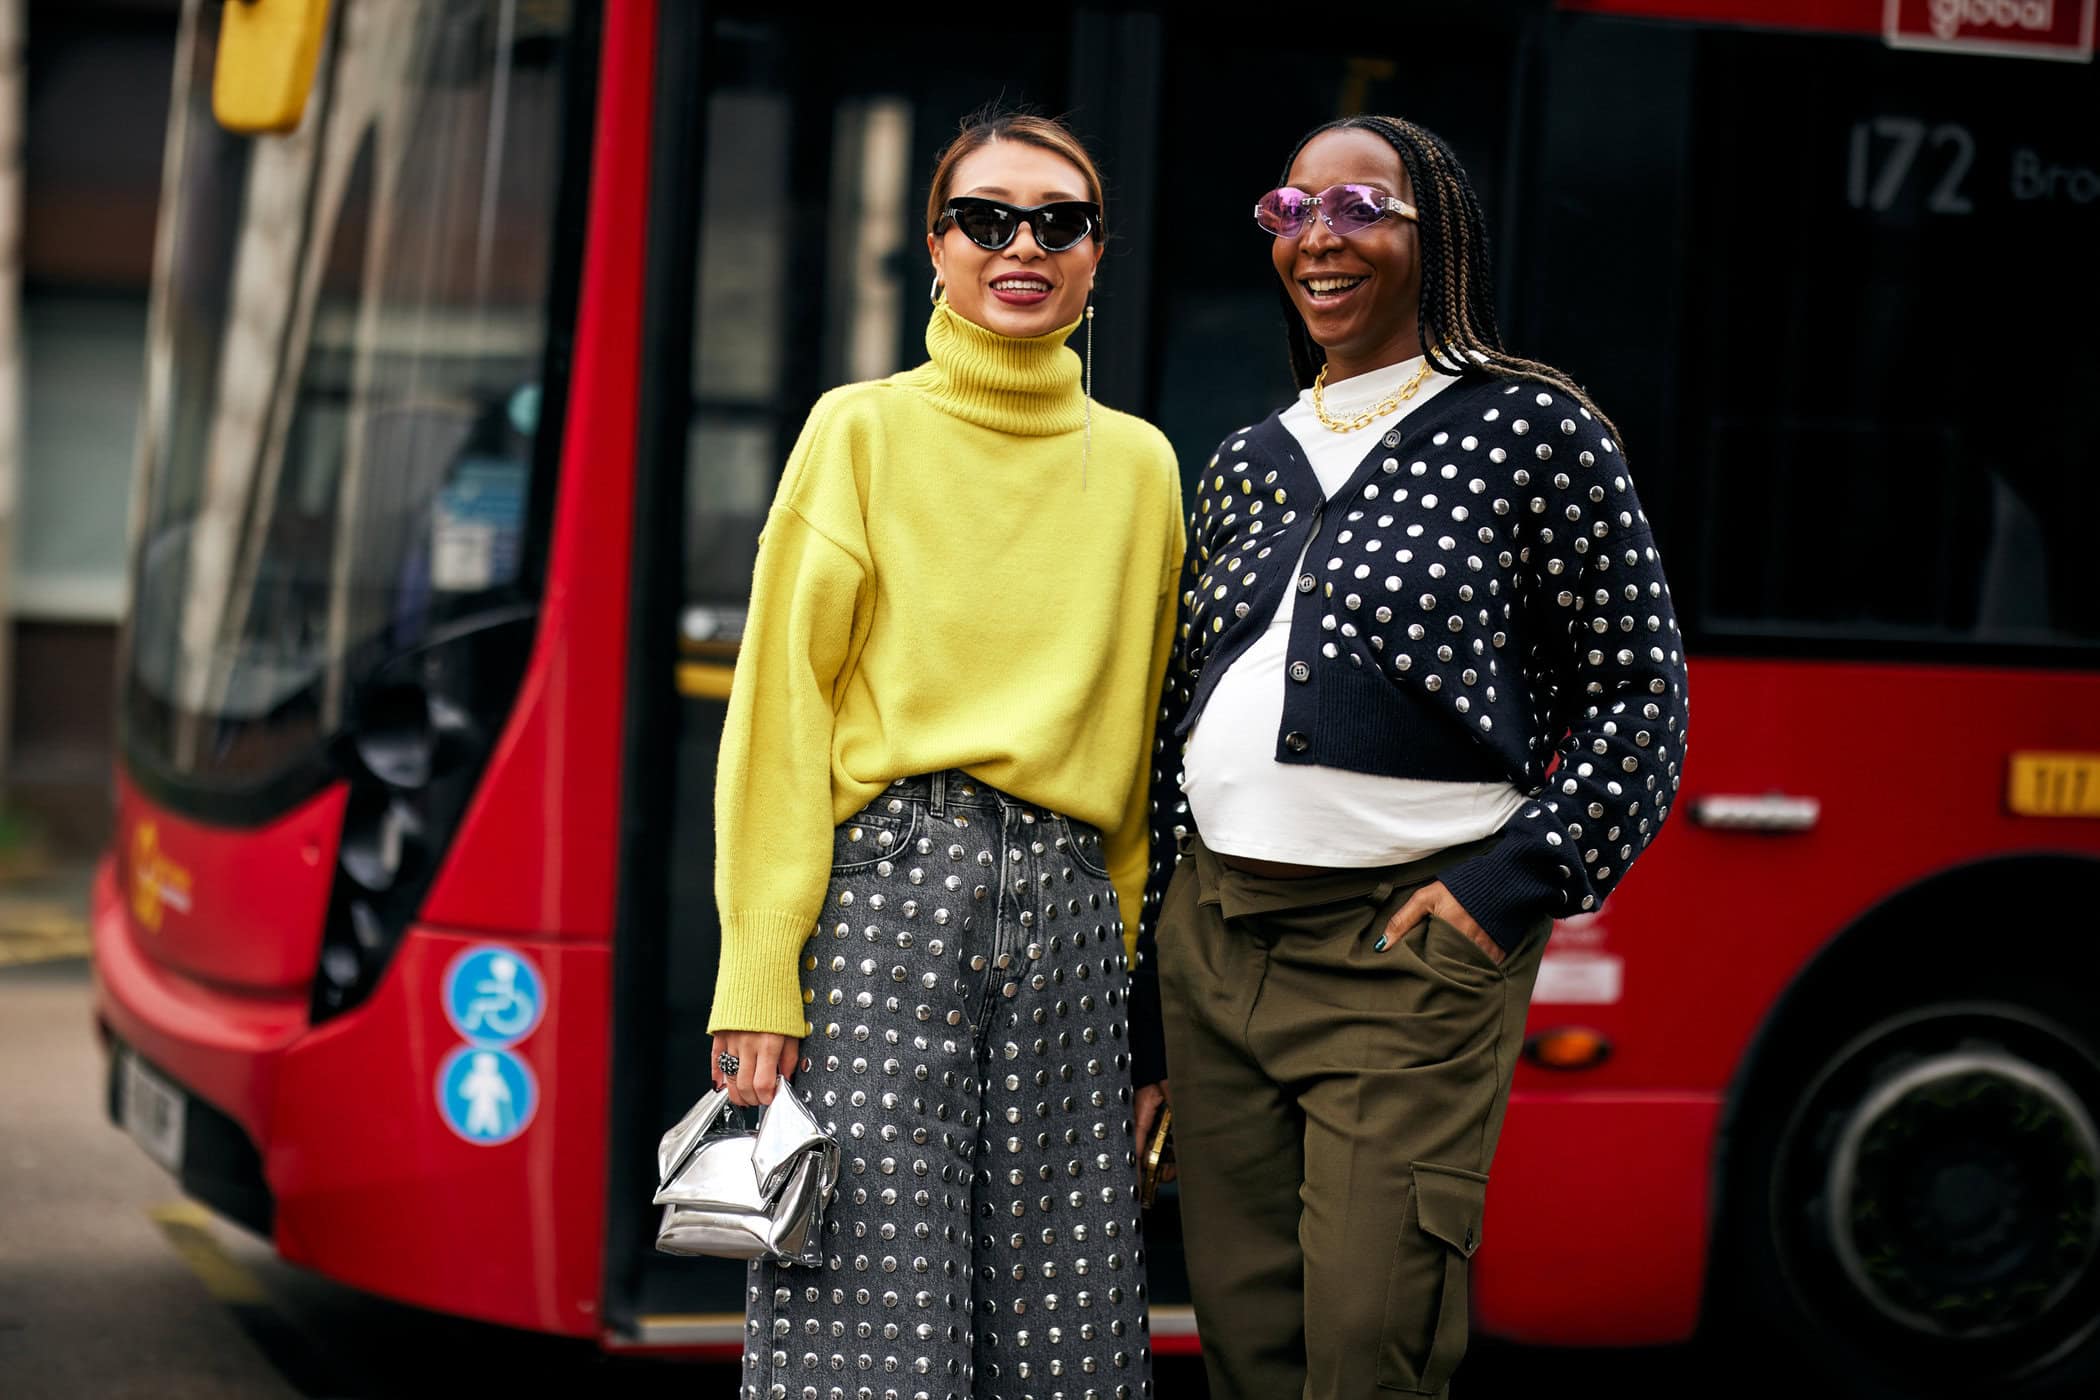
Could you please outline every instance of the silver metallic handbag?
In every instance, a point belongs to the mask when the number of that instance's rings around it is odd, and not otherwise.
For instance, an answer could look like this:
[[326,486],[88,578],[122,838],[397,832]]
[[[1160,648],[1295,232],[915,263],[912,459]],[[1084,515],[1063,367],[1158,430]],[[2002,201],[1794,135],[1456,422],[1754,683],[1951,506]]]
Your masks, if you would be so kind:
[[784,1085],[754,1131],[722,1126],[733,1111],[726,1089],[710,1090],[659,1142],[659,1185],[653,1202],[665,1206],[655,1247],[669,1253],[816,1265],[823,1259],[820,1231],[825,1204],[838,1175],[839,1147],[820,1128],[799,1098]]

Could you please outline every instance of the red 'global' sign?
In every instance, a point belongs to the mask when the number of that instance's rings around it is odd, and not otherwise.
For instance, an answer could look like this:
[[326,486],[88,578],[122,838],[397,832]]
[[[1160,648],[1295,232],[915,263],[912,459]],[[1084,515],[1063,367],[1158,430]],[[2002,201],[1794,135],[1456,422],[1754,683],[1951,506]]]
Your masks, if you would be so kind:
[[1884,32],[1887,42],[1896,47],[1937,49],[2089,62],[2094,53],[2096,0],[1885,0]]

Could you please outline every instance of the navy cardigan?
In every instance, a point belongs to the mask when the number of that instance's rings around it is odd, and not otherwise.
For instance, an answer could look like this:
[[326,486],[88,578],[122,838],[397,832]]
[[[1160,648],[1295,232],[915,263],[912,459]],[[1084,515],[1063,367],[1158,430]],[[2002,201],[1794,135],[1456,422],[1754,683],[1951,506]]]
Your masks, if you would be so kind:
[[1188,565],[1154,747],[1151,863],[1131,995],[1135,1083],[1162,1078],[1153,929],[1182,835],[1195,830],[1178,781],[1184,744],[1220,676],[1267,626],[1287,588],[1300,591],[1291,626],[1283,722],[1274,740],[1276,761],[1439,781],[1507,781],[1530,796],[1490,851],[1445,871],[1441,881],[1499,945],[1513,949],[1536,920],[1595,910],[1661,828],[1678,787],[1687,731],[1685,667],[1676,620],[1650,529],[1616,445],[1590,413],[1553,386],[1472,373],[1380,435],[1343,488],[1327,498],[1297,441],[1276,415],[1227,437],[1203,472],[1194,499]]

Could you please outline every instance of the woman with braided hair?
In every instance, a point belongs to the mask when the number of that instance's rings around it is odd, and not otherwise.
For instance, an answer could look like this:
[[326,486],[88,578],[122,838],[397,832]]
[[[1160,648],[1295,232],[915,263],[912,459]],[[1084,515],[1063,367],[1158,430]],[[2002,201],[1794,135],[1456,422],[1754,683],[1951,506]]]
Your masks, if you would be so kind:
[[1684,659],[1664,575],[1612,424],[1565,373],[1505,351],[1495,322],[1485,223],[1465,171],[1442,140],[1405,120],[1356,116],[1311,132],[1255,212],[1271,243],[1300,398],[1258,424],[1233,430],[1201,473],[1155,752],[1154,849],[1133,1034],[1140,1083],[1161,1051],[1171,1076],[1189,1275],[1217,1400],[1442,1395],[1467,1343],[1467,1262],[1480,1242],[1484,1193],[1541,954],[1554,919],[1595,910],[1661,829],[1678,787],[1687,731]]

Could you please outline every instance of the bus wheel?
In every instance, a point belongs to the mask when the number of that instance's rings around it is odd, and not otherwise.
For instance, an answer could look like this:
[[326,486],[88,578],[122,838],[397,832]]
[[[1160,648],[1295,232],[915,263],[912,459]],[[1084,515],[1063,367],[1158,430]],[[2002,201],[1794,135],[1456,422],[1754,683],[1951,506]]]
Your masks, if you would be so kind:
[[1736,1321],[1762,1333],[1757,1343],[1792,1342],[1793,1362],[1857,1395],[1917,1395],[1950,1391],[2039,1397],[2084,1392],[2100,1371],[2100,1068],[2091,1047],[2048,1016],[2013,1003],[1949,1002],[1915,1007],[1884,1019],[1800,1070],[1790,1093],[1769,1085],[1764,1113],[1741,1124],[1741,1167],[1728,1196],[1737,1268]]

